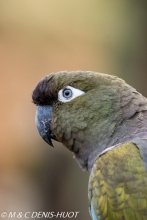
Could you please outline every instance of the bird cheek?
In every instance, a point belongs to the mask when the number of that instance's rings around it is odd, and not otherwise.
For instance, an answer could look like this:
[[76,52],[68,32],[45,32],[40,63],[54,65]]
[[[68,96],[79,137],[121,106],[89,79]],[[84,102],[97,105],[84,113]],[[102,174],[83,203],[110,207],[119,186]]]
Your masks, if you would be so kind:
[[64,132],[63,138],[66,140],[69,140],[71,137],[71,127],[67,127],[65,131]]

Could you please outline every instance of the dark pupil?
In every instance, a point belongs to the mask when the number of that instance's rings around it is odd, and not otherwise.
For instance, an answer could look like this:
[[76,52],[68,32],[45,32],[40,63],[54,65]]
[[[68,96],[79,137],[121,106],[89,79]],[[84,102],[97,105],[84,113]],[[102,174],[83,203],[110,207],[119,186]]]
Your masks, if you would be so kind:
[[72,95],[72,93],[70,89],[65,89],[63,92],[64,97],[66,98],[70,98]]

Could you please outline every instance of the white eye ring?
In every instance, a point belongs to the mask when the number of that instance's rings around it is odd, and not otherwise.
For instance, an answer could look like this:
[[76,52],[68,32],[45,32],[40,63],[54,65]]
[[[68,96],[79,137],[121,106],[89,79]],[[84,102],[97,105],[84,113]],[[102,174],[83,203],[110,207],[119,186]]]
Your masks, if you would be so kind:
[[72,100],[77,97],[82,95],[86,93],[84,92],[83,91],[70,86],[66,86],[66,88],[62,89],[58,92],[58,100],[61,102],[68,102]]

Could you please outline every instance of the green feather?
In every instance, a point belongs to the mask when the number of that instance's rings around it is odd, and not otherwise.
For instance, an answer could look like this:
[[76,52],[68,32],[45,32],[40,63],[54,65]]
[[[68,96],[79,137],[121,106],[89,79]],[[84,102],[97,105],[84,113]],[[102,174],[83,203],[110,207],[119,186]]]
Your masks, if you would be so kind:
[[[72,151],[81,168],[85,169],[90,173],[89,186],[89,202],[92,206],[94,218],[101,220],[143,220],[147,219],[147,128],[147,99],[140,94],[132,87],[117,77],[106,74],[98,73],[87,71],[73,71],[71,72],[63,71],[48,75],[37,84],[32,96],[34,103],[47,109],[50,105],[53,111],[51,119],[41,115],[41,118],[45,121],[40,121],[44,127],[44,123],[49,122],[49,127],[41,132],[43,138],[48,137],[59,141],[71,151]],[[58,99],[59,91],[63,91],[67,86],[83,91],[82,95],[67,102],[62,102]]]
[[147,218],[147,172],[146,170],[138,148],[135,144],[131,143],[126,143],[107,152],[101,155],[96,161],[93,167],[90,175],[89,184],[89,199],[92,203],[94,207],[96,213],[99,219],[124,219],[128,220],[133,219],[142,219]]

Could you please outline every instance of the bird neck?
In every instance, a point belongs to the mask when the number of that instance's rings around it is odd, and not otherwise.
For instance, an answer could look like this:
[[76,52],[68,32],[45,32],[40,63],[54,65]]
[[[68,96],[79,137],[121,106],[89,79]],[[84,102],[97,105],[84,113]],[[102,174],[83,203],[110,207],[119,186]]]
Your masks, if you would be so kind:
[[[104,119],[103,122],[105,128],[105,124],[107,123],[107,130],[103,130],[106,132],[104,132],[98,129],[103,129],[103,127],[99,127],[99,122],[97,125],[97,131],[99,131],[95,137],[93,136],[90,141],[80,142],[75,143],[75,146],[79,145],[78,146],[78,154],[76,151],[75,156],[81,168],[84,170],[86,169],[89,172],[91,172],[92,167],[95,161],[103,152],[111,150],[113,148],[112,146],[120,145],[126,142],[132,141],[135,139],[146,137],[147,139],[147,99],[145,98],[140,94],[136,92],[127,104],[121,108],[120,107],[120,112],[115,112],[110,116],[111,120]],[[116,114],[117,116],[117,121],[116,118]]]
[[[94,163],[99,156],[107,152],[124,143],[128,142],[132,142],[137,139],[144,138],[146,138],[147,140],[147,111],[144,112],[136,113],[133,118],[128,120],[124,120],[116,129],[112,137],[110,138],[108,143],[105,143],[105,141],[99,141],[96,148],[91,148],[94,149],[89,152],[88,153],[87,158],[86,156],[82,151],[77,155],[74,157],[77,159],[80,166],[83,170],[87,170],[90,173]],[[109,136],[108,132],[107,135]]]

